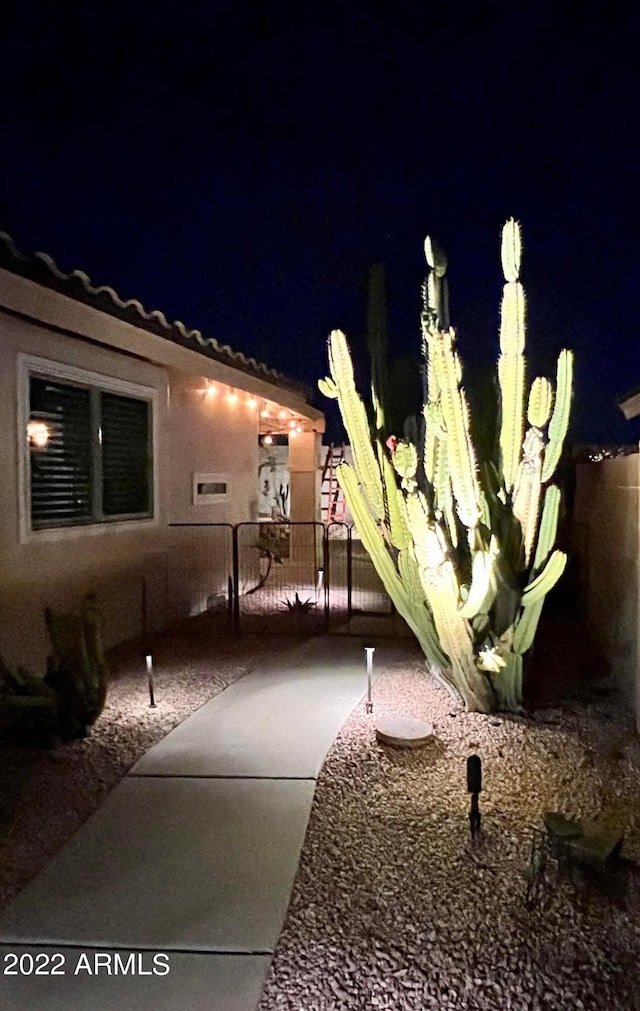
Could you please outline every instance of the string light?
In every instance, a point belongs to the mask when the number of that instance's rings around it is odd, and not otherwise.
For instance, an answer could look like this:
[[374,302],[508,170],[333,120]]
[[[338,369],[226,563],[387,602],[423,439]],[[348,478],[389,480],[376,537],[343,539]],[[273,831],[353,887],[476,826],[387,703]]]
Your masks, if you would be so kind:
[[280,420],[285,420],[287,417],[287,413],[285,410],[281,410],[278,416]]
[[230,403],[234,403],[237,401],[238,397],[236,392],[235,389],[231,389],[227,396],[227,398]]
[[207,397],[214,397],[217,393],[217,388],[212,382],[208,382],[208,384],[205,393]]
[[263,445],[272,445],[273,443],[273,437],[269,434],[268,434],[264,436],[262,441]]
[[254,397],[250,397],[247,402],[247,406],[251,409],[254,410],[257,406],[257,402],[255,398]]
[[296,427],[296,422],[295,420],[291,420],[290,422],[289,420],[289,426],[291,429],[295,429]]

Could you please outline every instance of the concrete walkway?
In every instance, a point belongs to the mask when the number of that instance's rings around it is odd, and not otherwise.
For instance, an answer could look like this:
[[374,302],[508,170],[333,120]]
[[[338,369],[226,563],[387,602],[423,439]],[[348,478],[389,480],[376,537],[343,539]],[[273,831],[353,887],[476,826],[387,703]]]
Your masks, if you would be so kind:
[[[111,793],[106,802],[0,916],[0,947],[5,975],[0,978],[0,1009],[29,1008],[35,1011],[113,1011],[174,1011],[255,1011],[291,897],[318,774],[337,732],[366,690],[363,644],[357,640],[336,636],[313,639],[256,669],[210,701],[150,750]],[[376,648],[376,673],[402,654],[392,642]],[[26,955],[16,966],[17,975],[6,975],[13,953]]]

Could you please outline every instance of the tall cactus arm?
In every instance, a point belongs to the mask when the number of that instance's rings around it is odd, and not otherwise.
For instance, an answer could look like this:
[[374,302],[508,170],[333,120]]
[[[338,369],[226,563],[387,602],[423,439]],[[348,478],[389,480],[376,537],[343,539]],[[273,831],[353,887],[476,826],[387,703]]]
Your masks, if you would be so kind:
[[504,287],[501,311],[500,336],[501,353],[498,365],[498,374],[501,393],[501,413],[500,446],[504,481],[507,492],[511,491],[516,477],[524,431],[525,375],[524,351],[526,327],[526,308],[524,291],[519,280],[522,245],[520,224],[511,218],[503,226],[501,240],[501,262],[506,283]]
[[501,260],[504,277],[507,282],[513,282],[519,280],[522,249],[522,236],[520,223],[511,218],[503,226],[501,237]]
[[501,394],[501,413],[500,444],[504,482],[507,492],[511,491],[515,480],[523,438],[525,406],[525,360],[524,356],[526,311],[524,293],[521,283],[516,281],[507,283],[504,288],[501,315],[500,338],[501,353],[498,364],[498,375]]
[[551,485],[546,488],[542,517],[540,524],[536,549],[531,575],[534,579],[539,573],[550,554],[554,545],[557,531],[561,495],[560,490],[556,485]]
[[[420,580],[418,567],[412,547],[400,552],[398,558],[398,570],[403,584],[407,590],[410,606],[414,614],[422,635],[428,646],[426,653],[432,663],[438,666],[442,678],[447,682],[447,687],[452,688],[446,673],[450,668],[450,660],[440,644],[432,615],[424,596],[424,592]],[[426,616],[421,613],[424,608],[427,612]]]
[[439,667],[443,658],[441,647],[435,648],[437,637],[430,612],[424,605],[424,593],[421,593],[419,600],[409,595],[387,549],[379,528],[371,516],[360,491],[355,473],[348,464],[344,463],[337,468],[338,478],[362,541],[381,579],[399,614],[404,618],[416,637],[423,651],[433,665]]
[[524,443],[523,459],[519,466],[513,494],[513,512],[521,524],[525,557],[525,565],[529,565],[537,533],[541,487],[542,455],[544,444],[539,428],[531,427],[527,432]]
[[458,514],[465,526],[472,528],[476,526],[481,515],[480,492],[477,476],[477,464],[469,428],[469,413],[465,392],[461,384],[462,375],[460,361],[454,348],[455,330],[439,332],[434,344],[434,358],[437,381],[441,392],[441,404],[447,438],[449,468]]
[[448,288],[446,278],[447,262],[447,256],[436,240],[427,235],[424,245],[425,258],[430,269],[427,278],[425,289],[425,309],[435,318],[436,328],[449,328]]
[[345,335],[340,330],[333,330],[329,339],[329,359],[332,378],[337,388],[339,405],[353,454],[355,467],[367,501],[374,516],[378,519],[384,518],[384,505],[380,472],[373,447],[365,408],[356,389],[352,363]]
[[382,477],[385,508],[385,515],[388,525],[391,544],[399,550],[405,549],[410,542],[410,536],[403,511],[400,504],[402,494],[397,486],[396,473],[392,464],[388,457],[382,444],[378,441],[378,455]]
[[531,426],[542,430],[548,422],[553,401],[553,390],[550,381],[543,377],[536,377],[533,382],[530,391],[528,404],[527,419]]
[[558,550],[554,550],[548,559],[542,570],[525,588],[522,595],[522,602],[524,606],[535,603],[544,597],[553,587],[563,573],[566,565],[567,557],[565,552]]
[[571,402],[573,378],[573,352],[563,349],[560,353],[557,364],[557,377],[555,403],[548,431],[549,442],[546,448],[542,472],[542,481],[546,482],[552,477],[561,455],[564,441],[568,428]]
[[[531,573],[532,579],[536,578],[541,572],[550,555],[555,541],[558,521],[560,498],[560,491],[557,486],[551,485],[546,488],[544,504],[534,559]],[[540,596],[534,603],[526,602],[515,628],[513,639],[513,648],[515,652],[521,655],[529,650],[533,643],[544,604],[544,596]]]

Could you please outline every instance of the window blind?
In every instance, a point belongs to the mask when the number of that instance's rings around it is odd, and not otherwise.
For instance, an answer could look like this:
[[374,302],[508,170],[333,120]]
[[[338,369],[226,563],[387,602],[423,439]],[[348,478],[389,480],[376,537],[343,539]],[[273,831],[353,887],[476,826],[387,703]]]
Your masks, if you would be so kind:
[[49,438],[45,447],[30,446],[30,465],[31,515],[33,528],[53,527],[92,521],[92,488],[93,472],[90,393],[88,389],[31,376],[30,383],[30,421],[44,422],[49,432]]

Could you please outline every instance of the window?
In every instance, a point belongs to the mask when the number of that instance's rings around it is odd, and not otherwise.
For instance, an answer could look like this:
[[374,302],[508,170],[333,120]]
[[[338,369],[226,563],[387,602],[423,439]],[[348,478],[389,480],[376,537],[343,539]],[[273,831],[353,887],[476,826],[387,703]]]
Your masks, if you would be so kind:
[[31,531],[82,526],[127,520],[152,518],[154,497],[152,428],[153,414],[153,391],[64,366],[57,366],[50,372],[27,366],[24,377],[28,398],[25,412],[28,457],[25,475],[27,510]]

